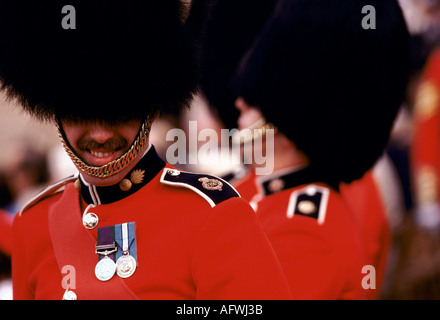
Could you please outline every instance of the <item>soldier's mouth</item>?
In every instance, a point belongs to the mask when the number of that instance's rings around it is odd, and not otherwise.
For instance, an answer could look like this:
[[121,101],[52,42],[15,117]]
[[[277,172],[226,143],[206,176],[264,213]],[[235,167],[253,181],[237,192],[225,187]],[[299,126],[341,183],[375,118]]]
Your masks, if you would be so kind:
[[120,148],[113,150],[92,150],[86,149],[84,153],[84,158],[85,162],[92,166],[96,166],[97,167],[105,165],[117,159],[123,154],[123,150]]
[[113,152],[104,152],[106,153],[101,152],[91,151],[93,150],[89,151],[93,156],[100,158],[108,157],[108,156],[112,155]]

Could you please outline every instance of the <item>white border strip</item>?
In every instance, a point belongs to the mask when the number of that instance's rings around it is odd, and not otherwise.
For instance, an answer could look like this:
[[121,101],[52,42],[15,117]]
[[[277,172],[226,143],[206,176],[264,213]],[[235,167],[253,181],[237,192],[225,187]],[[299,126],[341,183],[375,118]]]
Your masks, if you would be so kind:
[[[195,192],[204,198],[211,206],[211,207],[215,207],[216,205],[209,196],[199,190],[191,185],[187,183],[181,182],[173,182],[165,180],[165,177],[169,170],[173,170],[187,174],[197,174],[190,172],[182,171],[175,169],[168,168],[164,168],[160,180],[161,183],[168,185],[182,187],[193,190]],[[209,174],[208,176],[211,176],[225,184],[229,186],[237,193],[238,197],[242,198],[241,197],[239,193],[231,184],[224,180],[219,177],[213,176]],[[202,174],[196,173],[198,174],[196,175],[204,175]]]
[[201,196],[209,203],[211,207],[214,207],[216,204],[205,194],[196,188],[186,183],[180,182],[173,182],[165,180],[165,176],[168,172],[168,170],[175,170],[177,169],[173,169],[165,168],[161,176],[160,182],[167,185],[182,187],[187,188],[192,190]]

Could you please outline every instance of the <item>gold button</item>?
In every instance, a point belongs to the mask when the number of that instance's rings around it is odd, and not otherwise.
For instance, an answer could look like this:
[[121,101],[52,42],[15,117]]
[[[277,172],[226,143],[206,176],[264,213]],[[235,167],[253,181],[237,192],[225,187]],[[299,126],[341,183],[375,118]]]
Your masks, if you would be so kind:
[[129,191],[130,190],[132,186],[132,182],[131,181],[127,179],[123,179],[119,184],[121,190],[125,191]]
[[81,189],[81,184],[78,178],[74,183],[74,187],[78,190],[80,191]]

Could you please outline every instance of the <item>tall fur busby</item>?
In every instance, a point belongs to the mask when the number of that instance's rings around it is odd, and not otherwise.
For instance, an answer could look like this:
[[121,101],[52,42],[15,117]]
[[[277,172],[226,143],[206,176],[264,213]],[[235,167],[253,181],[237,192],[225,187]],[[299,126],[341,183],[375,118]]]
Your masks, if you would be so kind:
[[[249,104],[260,107],[267,120],[272,122],[308,156],[310,163],[326,180],[335,185],[342,181],[349,182],[360,177],[372,166],[385,149],[395,117],[404,98],[409,72],[409,37],[403,16],[396,0],[279,0],[270,21],[256,39],[237,68],[233,83],[236,96],[243,96]],[[365,28],[362,22],[368,12],[362,9],[368,4],[375,9],[375,28]]]
[[[27,111],[41,119],[48,119],[55,115],[62,118],[102,120],[111,122],[125,119],[142,118],[155,111],[172,111],[189,103],[197,85],[194,51],[184,30],[181,7],[179,0],[154,1],[132,0],[124,1],[80,0],[66,1],[48,0],[42,1],[0,0],[0,25],[1,39],[0,62],[0,80],[4,91],[12,98],[17,98]],[[63,21],[68,16],[76,21]],[[68,10],[64,7],[68,4],[74,10]]]
[[235,71],[236,66],[256,36],[261,30],[272,11],[275,1],[276,0],[193,0],[189,17],[187,21],[187,27],[196,43],[198,50],[198,57],[200,73],[200,88],[206,97],[213,111],[218,114],[226,127],[235,129],[237,125],[238,111],[234,108],[235,97],[230,85],[231,78]]

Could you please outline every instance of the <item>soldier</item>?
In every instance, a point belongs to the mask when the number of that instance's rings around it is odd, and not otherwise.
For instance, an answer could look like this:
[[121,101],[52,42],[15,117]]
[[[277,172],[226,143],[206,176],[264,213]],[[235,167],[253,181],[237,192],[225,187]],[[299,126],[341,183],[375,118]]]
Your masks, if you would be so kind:
[[189,103],[195,90],[195,73],[193,51],[184,32],[179,1],[118,1],[72,1],[68,7],[58,1],[31,2],[15,1],[0,1],[0,27],[4,40],[0,57],[0,73],[3,88],[11,98],[15,98],[35,117],[56,123],[62,145],[80,172],[47,188],[18,213],[13,226],[13,286],[15,299],[289,299],[290,292],[275,254],[251,208],[228,183],[212,176],[193,174],[177,170],[159,158],[148,139],[152,123],[161,111],[168,111]]
[[[241,17],[246,27],[254,8],[239,7],[221,12],[221,1],[215,6],[203,28],[200,39],[204,60],[201,86],[212,105],[218,107],[220,116],[226,112],[223,103],[235,103],[240,113],[238,120],[239,129],[251,128],[274,133],[274,173],[267,176],[259,176],[253,171],[235,185],[244,198],[249,199],[277,253],[289,281],[294,297],[300,299],[354,299],[367,297],[362,285],[362,268],[366,261],[359,233],[367,226],[356,225],[353,217],[340,193],[340,183],[349,183],[362,177],[373,165],[384,151],[392,124],[404,96],[408,72],[408,35],[403,17],[396,1],[333,1],[279,0],[267,21],[259,22],[260,31],[236,60],[229,61],[228,67],[219,68],[214,62],[225,63],[233,54],[228,51],[240,50],[222,33],[223,23],[232,21],[227,16]],[[363,8],[370,3],[376,10],[377,29],[362,28]],[[223,101],[211,93],[224,90]]]
[[440,226],[440,150],[439,146],[440,130],[440,49],[436,48],[432,52],[424,69],[416,94],[414,109],[414,135],[411,150],[411,168],[414,181],[415,205],[415,218],[418,225],[426,229],[434,230],[438,230]]

